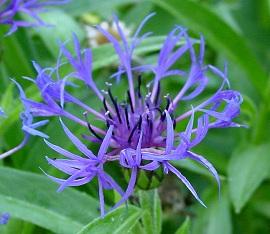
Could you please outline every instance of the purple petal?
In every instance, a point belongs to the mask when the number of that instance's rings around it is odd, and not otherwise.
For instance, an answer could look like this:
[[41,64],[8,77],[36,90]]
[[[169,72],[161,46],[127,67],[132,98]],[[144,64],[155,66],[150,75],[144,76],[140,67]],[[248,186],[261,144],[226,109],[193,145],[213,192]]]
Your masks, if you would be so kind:
[[46,139],[50,137],[48,135],[43,133],[40,131],[30,127],[26,125],[25,124],[22,128],[22,130],[30,134],[30,135],[37,136],[44,138],[46,138]]
[[122,196],[124,193],[121,187],[113,180],[111,176],[104,172],[103,175],[103,176],[112,187],[113,188]]
[[126,51],[127,53],[129,50],[129,48],[127,40],[121,27],[120,27],[118,18],[115,14],[114,17],[114,21],[116,25],[118,33],[121,39],[123,44]]
[[159,168],[160,166],[160,165],[157,161],[153,161],[153,162],[147,164],[143,166],[140,166],[140,168],[144,170],[153,171]]
[[56,145],[55,145],[44,139],[44,142],[52,149],[58,153],[65,156],[66,157],[74,160],[78,160],[85,161],[85,162],[89,159],[83,158],[68,151]]
[[101,216],[102,217],[104,217],[105,213],[105,206],[104,199],[103,188],[103,184],[102,184],[100,176],[98,176],[99,193],[100,206]]
[[189,151],[188,153],[188,157],[198,162],[202,165],[206,167],[209,170],[216,180],[218,184],[219,191],[220,193],[220,181],[219,176],[216,170],[211,163],[202,156]]
[[166,141],[166,148],[165,152],[166,154],[170,153],[173,148],[174,138],[174,132],[173,123],[171,118],[170,115],[167,110],[165,110],[167,123],[167,130],[166,134],[167,132]]
[[207,206],[201,201],[201,200],[194,189],[190,182],[186,179],[186,177],[181,174],[178,170],[169,163],[166,163],[167,166],[169,170],[175,174],[185,185],[190,191],[197,200],[205,207]]
[[64,130],[64,131],[69,138],[77,149],[83,153],[83,154],[91,159],[96,159],[96,156],[76,137],[65,125],[61,119],[60,120],[61,124]]
[[136,165],[138,165],[138,167],[141,163],[142,158],[141,151],[141,146],[142,142],[143,132],[141,131],[139,139],[136,150]]
[[111,125],[108,130],[104,138],[99,150],[98,155],[98,159],[101,160],[102,160],[104,156],[107,151],[108,147],[109,147],[112,134],[114,127],[115,126]]
[[59,192],[63,191],[66,187],[71,186],[72,183],[76,182],[78,178],[82,177],[82,173],[84,173],[86,168],[82,168],[84,169],[79,170],[73,174],[66,180],[61,184],[57,191]]
[[128,200],[128,199],[133,192],[135,187],[137,176],[137,171],[138,171],[137,167],[133,167],[131,173],[130,179],[127,189],[125,193],[119,201],[114,205],[112,209],[114,209],[118,207],[124,203],[124,202]]

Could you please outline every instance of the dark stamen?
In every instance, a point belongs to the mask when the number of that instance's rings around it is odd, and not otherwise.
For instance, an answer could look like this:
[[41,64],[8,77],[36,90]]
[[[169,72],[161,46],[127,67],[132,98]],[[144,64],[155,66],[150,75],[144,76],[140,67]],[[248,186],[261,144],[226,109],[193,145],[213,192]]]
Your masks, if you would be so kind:
[[165,108],[167,111],[171,103],[171,98],[168,96],[166,96],[167,103]]
[[166,116],[165,112],[164,111],[161,115],[161,121],[163,122],[164,121]]
[[175,130],[176,126],[176,121],[177,120],[173,119],[173,127]]
[[128,102],[130,105],[132,113],[134,113],[133,105],[130,93],[129,89],[127,92],[128,98]]
[[106,100],[107,99],[103,98],[103,105],[105,109],[106,113],[108,111],[107,102],[106,104]]
[[128,109],[127,104],[124,109],[125,109],[125,115],[126,123],[129,130],[130,128],[130,126],[128,113]]
[[142,120],[142,116],[140,116],[140,118],[138,122],[136,123],[131,132],[128,139],[128,143],[131,143],[132,138],[138,126],[140,131],[141,130]]
[[89,122],[87,117],[87,113],[86,112],[84,113],[83,114],[87,123],[88,128],[91,133],[97,138],[100,140],[102,140],[102,139],[94,130],[91,126]]
[[150,107],[149,100],[145,100],[145,103],[148,109],[150,110]]
[[141,75],[142,74],[138,75],[138,97],[141,98]]
[[110,89],[108,89],[109,96],[114,106],[115,110],[116,111],[119,122],[122,123],[122,121],[118,106],[117,101],[118,100],[114,99]]
[[154,100],[154,104],[157,105],[159,100],[160,90],[160,81],[158,84],[158,87],[156,95]]
[[174,114],[172,112],[170,115],[173,122],[173,127],[175,130],[176,126],[176,121],[174,117]]
[[147,123],[149,127],[150,137],[152,136],[153,127],[153,123],[151,119],[150,121],[149,115],[147,115]]
[[[103,100],[103,105],[105,109],[106,112],[108,112],[108,109],[105,97]],[[110,113],[110,111],[108,115],[111,120],[112,118],[112,117]]]
[[138,128],[140,132],[141,131],[142,123],[142,116],[140,116]]

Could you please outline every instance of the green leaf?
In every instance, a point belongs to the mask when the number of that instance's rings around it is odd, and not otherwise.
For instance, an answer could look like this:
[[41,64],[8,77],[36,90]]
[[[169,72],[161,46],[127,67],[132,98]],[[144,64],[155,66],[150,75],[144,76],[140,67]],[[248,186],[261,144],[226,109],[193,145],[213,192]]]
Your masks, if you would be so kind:
[[260,201],[256,202],[253,204],[253,208],[259,213],[264,216],[270,219],[270,201],[268,200],[266,201]]
[[[2,121],[0,127],[0,131],[3,135],[6,131],[8,131],[11,126],[17,121],[19,121],[19,115],[22,110],[22,104],[20,99],[18,98],[13,98],[13,99],[9,104],[6,99],[11,100],[9,96],[12,93],[7,93],[2,97],[1,102],[3,102],[3,106],[5,107],[5,111],[8,118],[2,119]],[[30,84],[26,90],[25,88],[25,92],[28,98],[36,100],[39,99],[39,94],[37,93],[33,84]],[[13,88],[15,91],[16,87],[15,86],[12,82],[11,87],[15,87],[15,89]]]
[[13,90],[14,86],[13,83],[10,83],[6,88],[4,94],[3,92],[3,96],[1,98],[0,102],[0,106],[6,110],[12,106],[9,106],[13,104]]
[[[30,76],[33,74],[33,70],[31,65],[31,61],[28,58],[23,48],[19,39],[14,35],[7,37],[3,39],[0,38],[0,51],[2,48],[3,52],[3,63],[4,63],[8,73],[9,77],[13,77],[18,76],[18,74],[21,76]],[[7,76],[6,79],[8,78]]]
[[[34,32],[39,35],[41,35],[40,36],[51,53],[56,57],[57,57],[59,49],[59,43],[58,45],[59,40],[63,42],[64,42],[71,39],[72,33],[74,33],[79,37],[77,38],[82,39],[84,35],[84,33],[80,26],[71,16],[60,10],[54,10],[52,11],[48,11],[45,13],[41,14],[41,16],[42,20],[48,24],[52,25],[52,27],[43,27],[37,28],[39,29]],[[69,43],[68,46],[71,46],[71,43]]]
[[228,167],[229,186],[230,194],[234,207],[238,214],[244,206],[248,201],[254,192],[262,182],[268,176],[270,168],[269,160],[270,144],[262,144],[264,145],[252,146],[254,145],[246,146],[238,150],[233,154]]
[[183,224],[179,227],[175,234],[189,234],[190,232],[190,228],[191,222],[190,224],[190,219],[191,218],[187,217]]
[[157,189],[153,190],[146,191],[140,190],[139,193],[139,199],[141,208],[145,210],[145,214],[142,220],[144,228],[146,234],[157,234],[161,233],[162,223],[162,212],[160,200]]
[[232,234],[232,226],[230,210],[230,206],[228,194],[227,187],[223,185],[222,189],[222,193],[220,199],[217,197],[215,190],[211,189],[206,198],[203,197],[206,202],[207,208],[202,207],[200,206],[196,212],[196,218],[194,218],[192,233],[209,234]]
[[57,185],[46,177],[32,173],[26,172],[4,167],[0,167],[0,210],[10,213],[11,218],[17,218],[37,225],[50,230],[55,233],[72,234],[78,231],[91,220],[99,215],[98,208],[99,206],[97,201],[84,193],[71,189],[66,189],[64,192],[56,193]]
[[73,1],[68,4],[64,5],[62,8],[69,14],[73,16],[80,16],[85,13],[91,12],[92,13],[97,13],[105,17],[109,17],[115,12],[116,8],[117,7],[121,5],[126,5],[132,3],[137,2],[137,0],[112,0],[108,1],[92,0],[84,1],[86,0],[75,0],[77,1]]
[[150,2],[146,2],[143,4],[138,4],[134,5],[134,6],[129,12],[128,11],[124,17],[124,22],[125,22],[132,27],[132,25],[139,25],[144,17],[150,13],[152,11],[154,4]]
[[202,32],[213,48],[222,53],[230,59],[237,63],[246,73],[248,77],[257,90],[259,95],[262,95],[261,89],[265,84],[267,80],[267,76],[261,65],[257,60],[253,53],[248,47],[244,38],[238,34],[216,14],[200,3],[198,3],[188,0],[183,0],[180,2],[177,0],[169,0],[165,1],[157,0],[149,0],[155,3],[160,7],[167,11],[177,19],[185,23],[193,30],[197,32]]
[[98,218],[94,220],[91,222],[80,231],[79,230],[78,234],[91,234],[116,234],[129,233],[132,229],[137,223],[140,218],[142,217],[143,213],[140,209],[130,206],[126,207],[121,207],[109,213],[103,218]]
[[32,225],[34,224],[27,223],[24,221],[13,218],[11,219],[10,219],[6,225],[1,225],[0,228],[0,233],[3,234],[12,234],[16,233],[25,234],[27,233],[24,233],[24,226],[27,225]]

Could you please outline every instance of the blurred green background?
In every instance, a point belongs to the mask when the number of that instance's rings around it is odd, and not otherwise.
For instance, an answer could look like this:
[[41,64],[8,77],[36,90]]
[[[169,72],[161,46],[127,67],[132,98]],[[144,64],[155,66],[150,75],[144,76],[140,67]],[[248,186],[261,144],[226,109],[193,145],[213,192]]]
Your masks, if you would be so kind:
[[[44,66],[55,65],[58,54],[58,40],[66,41],[71,39],[72,32],[76,33],[84,45],[88,45],[87,34],[84,26],[111,20],[113,12],[117,14],[127,27],[135,28],[145,16],[151,12],[156,12],[156,16],[149,21],[144,30],[153,32],[155,37],[151,37],[141,48],[137,55],[147,61],[154,61],[156,53],[162,42],[164,36],[177,24],[187,27],[193,37],[198,38],[201,32],[206,38],[206,63],[222,68],[225,61],[228,61],[228,71],[231,88],[238,90],[243,94],[244,100],[238,122],[249,125],[249,128],[211,130],[206,139],[195,150],[206,157],[215,166],[221,177],[222,183],[221,194],[219,199],[217,185],[206,169],[187,161],[176,164],[191,182],[207,205],[207,209],[200,206],[192,197],[181,183],[172,176],[165,179],[159,191],[138,192],[137,208],[130,207],[131,215],[125,216],[126,209],[122,208],[103,220],[97,219],[93,221],[98,215],[95,183],[74,190],[70,189],[60,194],[55,193],[56,185],[43,175],[40,168],[56,174],[46,163],[44,156],[54,154],[45,145],[41,139],[32,137],[28,145],[16,154],[0,162],[0,212],[9,212],[12,220],[6,225],[0,226],[0,233],[75,233],[89,222],[88,233],[128,233],[159,233],[162,225],[162,233],[227,234],[233,233],[238,234],[270,233],[270,101],[270,0],[169,0],[165,1],[115,0],[108,1],[94,0],[74,0],[68,4],[42,14],[43,19],[56,27],[29,29],[20,29],[10,37],[3,36],[7,28],[0,26],[0,103],[9,118],[0,118],[0,152],[4,152],[19,143],[23,136],[20,129],[19,113],[22,109],[16,89],[9,78],[14,78],[22,84],[27,91],[28,97],[39,100],[38,92],[32,84],[21,77],[24,76],[34,77],[33,60]],[[94,73],[97,81],[102,83],[115,67],[117,58],[108,44],[93,49],[94,57]],[[56,117],[43,130],[51,137],[51,141],[68,149],[72,148],[62,132]],[[211,93],[218,88],[217,82],[210,82],[207,92]],[[174,81],[165,85],[172,92],[179,89]],[[82,132],[75,124],[69,124],[77,134]],[[112,202],[115,194],[106,194]],[[78,94],[84,96],[88,92],[80,90]],[[162,208],[162,216],[160,209],[160,200]],[[110,232],[117,229],[118,232]],[[91,102],[91,98],[86,101]]]

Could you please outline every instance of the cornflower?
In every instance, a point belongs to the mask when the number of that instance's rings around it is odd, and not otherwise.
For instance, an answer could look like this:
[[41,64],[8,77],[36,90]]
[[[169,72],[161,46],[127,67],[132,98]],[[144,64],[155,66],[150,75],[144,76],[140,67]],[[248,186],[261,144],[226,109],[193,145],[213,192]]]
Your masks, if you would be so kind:
[[[34,65],[38,74],[36,79],[32,79],[40,91],[43,101],[38,102],[23,98],[23,102],[27,104],[32,115],[45,117],[56,116],[69,119],[88,129],[91,135],[84,135],[82,140],[76,137],[61,120],[64,131],[68,137],[81,153],[82,157],[46,141],[47,145],[60,154],[66,157],[66,159],[47,159],[50,164],[68,175],[67,180],[48,176],[60,185],[59,192],[69,186],[79,186],[90,182],[94,177],[98,178],[101,215],[105,214],[103,189],[114,189],[121,195],[121,199],[112,207],[115,208],[126,202],[133,193],[136,186],[146,189],[155,187],[158,183],[151,183],[153,179],[160,179],[160,171],[164,174],[172,173],[176,175],[185,185],[200,203],[205,206],[189,181],[171,162],[175,161],[184,160],[188,158],[196,161],[208,169],[220,186],[219,176],[212,164],[204,157],[193,152],[193,148],[204,139],[211,128],[241,127],[233,120],[239,115],[242,98],[239,92],[229,89],[226,65],[223,71],[211,65],[204,64],[204,55],[205,45],[204,38],[200,36],[200,47],[198,55],[194,48],[195,41],[190,38],[186,29],[176,25],[166,38],[158,54],[156,64],[133,66],[133,53],[142,40],[151,34],[147,33],[140,36],[141,29],[153,13],[144,19],[130,41],[126,39],[118,20],[115,15],[115,22],[121,42],[110,33],[99,26],[97,27],[112,44],[119,59],[118,71],[111,76],[119,81],[125,77],[128,83],[125,101],[119,102],[118,97],[113,94],[113,84],[106,82],[107,90],[102,91],[95,82],[92,73],[92,54],[90,48],[82,50],[78,39],[74,34],[73,38],[75,54],[69,51],[64,43],[60,45],[60,55],[55,68],[43,68],[36,63]],[[103,106],[102,111],[97,111],[69,92],[75,85],[70,79],[76,80],[83,83],[85,88],[91,90]],[[105,171],[105,166],[115,161],[129,173],[127,188],[123,190]],[[199,98],[205,90],[209,80],[208,74],[218,77],[220,84],[219,89],[209,97],[198,104],[191,105],[187,111],[180,107],[186,102]],[[162,89],[162,83],[170,77],[178,78],[179,90],[173,97]],[[189,56],[192,65],[187,69],[180,69],[177,63],[185,55]],[[94,142],[101,145],[96,156],[82,141],[89,142]],[[80,108],[83,115],[70,113],[64,106],[72,104]],[[100,122],[104,122],[104,128],[97,127],[86,118],[91,114]],[[72,65],[72,71],[62,79],[60,69],[68,64]],[[140,176],[148,177],[150,183],[146,186],[141,184]],[[153,77],[152,81],[144,89],[145,77]],[[188,122],[182,131],[178,131],[178,125]],[[61,57],[65,57],[65,62],[61,62]],[[180,86],[180,81],[185,84]]]

